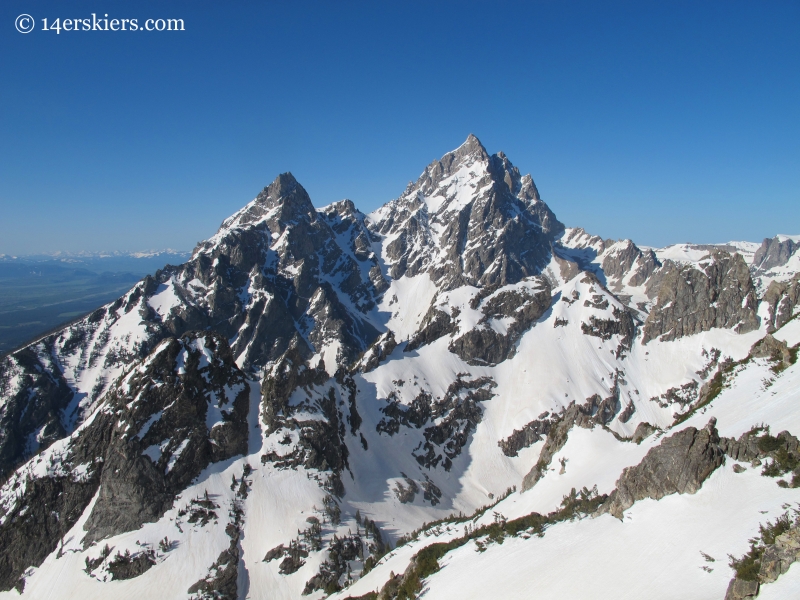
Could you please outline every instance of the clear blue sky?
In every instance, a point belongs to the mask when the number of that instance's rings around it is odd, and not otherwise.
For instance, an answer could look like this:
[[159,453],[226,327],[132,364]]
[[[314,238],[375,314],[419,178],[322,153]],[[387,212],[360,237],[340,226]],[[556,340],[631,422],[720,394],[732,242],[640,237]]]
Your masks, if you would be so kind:
[[[349,196],[365,213],[395,197],[431,162],[475,132],[490,152],[504,151],[523,173],[531,173],[543,197],[567,226],[579,226],[604,237],[629,237],[644,245],[762,238],[777,233],[800,234],[800,1],[789,1],[475,2],[276,2],[248,1],[4,0],[0,6],[0,253],[92,250],[188,249],[214,232],[222,220],[250,200],[280,172],[292,171],[318,206]],[[90,18],[92,11],[118,18],[183,18],[185,32],[41,32],[41,18]],[[25,36],[13,24],[20,12],[36,17],[36,30]]]

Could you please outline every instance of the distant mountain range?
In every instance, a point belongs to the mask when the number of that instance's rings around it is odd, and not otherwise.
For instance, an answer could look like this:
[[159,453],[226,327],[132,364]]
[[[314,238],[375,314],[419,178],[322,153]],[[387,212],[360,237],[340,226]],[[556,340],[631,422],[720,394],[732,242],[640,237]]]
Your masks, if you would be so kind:
[[155,252],[117,253],[57,253],[17,257],[0,254],[0,354],[7,352],[58,326],[87,313],[115,298],[144,276],[170,263],[179,264],[189,257],[191,253],[167,250]]
[[473,137],[432,164],[399,197],[366,216],[347,199],[318,209],[291,173],[281,174],[180,263],[158,269],[103,306],[0,360],[0,592],[4,597],[99,598],[475,598],[794,598],[800,596],[800,365],[800,255],[797,236],[776,236],[760,243],[682,244],[660,249],[640,247],[630,240],[607,240],[561,223],[540,196],[532,178]]
[[18,256],[0,254],[0,269],[9,264],[37,264],[60,265],[85,268],[97,272],[118,272],[127,271],[144,275],[162,267],[167,264],[179,264],[191,257],[191,252],[179,251],[168,249],[165,250],[134,252],[58,252]]

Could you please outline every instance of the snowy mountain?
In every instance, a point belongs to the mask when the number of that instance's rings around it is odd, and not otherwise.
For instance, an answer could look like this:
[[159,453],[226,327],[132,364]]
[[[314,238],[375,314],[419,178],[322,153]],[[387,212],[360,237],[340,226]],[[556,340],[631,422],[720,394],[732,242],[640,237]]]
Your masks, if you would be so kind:
[[14,267],[48,268],[56,267],[86,269],[97,273],[108,272],[129,272],[145,274],[161,267],[166,264],[178,264],[184,262],[190,257],[192,253],[170,249],[129,252],[65,252],[61,251],[57,252],[19,256],[0,254],[0,264],[7,268]]
[[542,200],[532,178],[470,136],[462,146],[431,164],[401,196],[366,216],[347,200],[318,209],[291,174],[282,174],[178,266],[168,266],[84,319],[1,360],[0,377],[0,597],[105,598],[413,598],[587,598],[791,598],[800,592],[800,530],[795,509],[800,501],[799,319],[800,277],[796,237],[651,249],[564,227]]
[[58,253],[17,257],[0,254],[0,355],[4,355],[64,327],[68,323],[84,316],[102,304],[113,301],[148,273],[153,273],[166,264],[181,264],[189,258],[191,253],[169,251],[124,253]]

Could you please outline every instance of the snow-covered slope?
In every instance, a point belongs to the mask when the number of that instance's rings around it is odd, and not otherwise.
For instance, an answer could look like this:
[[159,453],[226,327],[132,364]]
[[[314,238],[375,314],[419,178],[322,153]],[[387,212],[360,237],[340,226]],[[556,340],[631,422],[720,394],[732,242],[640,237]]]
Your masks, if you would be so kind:
[[[771,438],[756,425],[799,433],[796,308],[800,300],[794,239],[783,235],[758,244],[683,245],[654,250],[564,227],[545,204],[530,176],[523,176],[502,152],[491,156],[474,136],[430,166],[400,197],[367,216],[346,200],[317,210],[293,176],[284,173],[196,249],[186,264],[165,268],[85,319],[2,360],[0,375],[0,596],[249,598],[354,597],[373,592],[392,597],[525,597],[535,588],[542,597],[723,597],[732,577],[725,554],[743,555],[759,524],[778,517],[797,496],[791,473],[800,457],[794,437]],[[791,568],[762,592],[791,594],[799,588]],[[788,466],[782,488],[750,462]]]

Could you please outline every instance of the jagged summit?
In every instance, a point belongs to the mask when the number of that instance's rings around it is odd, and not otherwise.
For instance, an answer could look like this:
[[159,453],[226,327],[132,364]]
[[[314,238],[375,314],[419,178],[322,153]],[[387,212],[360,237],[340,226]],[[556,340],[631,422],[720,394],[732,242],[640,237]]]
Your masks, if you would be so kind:
[[233,232],[237,230],[251,229],[266,225],[273,232],[282,233],[287,226],[303,220],[314,221],[317,217],[317,213],[307,192],[291,173],[287,172],[281,174],[258,194],[256,198],[223,222],[215,235],[198,245],[194,252],[195,256],[199,252],[208,252]]
[[[490,156],[480,141],[474,134],[470,134],[466,141],[456,149],[445,154],[441,159],[432,161],[415,183],[411,185],[401,197],[407,196],[416,191],[426,196],[434,196],[445,179],[453,177],[462,181],[469,177],[477,180],[489,177],[486,182],[490,181],[497,184],[505,183],[510,193],[517,196],[525,187],[526,193],[522,196],[526,199],[539,199],[538,192],[529,174],[522,178],[518,169],[512,165],[507,156],[502,151]],[[447,211],[453,208],[449,203],[426,202],[428,211],[434,213],[443,210]]]
[[441,282],[447,288],[468,284],[481,286],[510,283],[541,272],[550,259],[552,242],[565,228],[541,199],[530,175],[523,177],[503,152],[490,156],[477,138],[471,133],[463,145],[428,165],[416,183],[410,185],[400,197],[369,215],[369,227],[383,237],[386,261],[392,278],[428,272],[434,281]]
[[[290,172],[280,175],[198,247],[190,260],[147,277],[116,301],[0,360],[0,597],[104,598],[112,597],[219,598],[339,599],[424,594],[426,598],[527,598],[532,588],[551,598],[721,598],[731,576],[718,559],[747,552],[747,540],[796,501],[800,465],[800,422],[800,319],[800,239],[781,236],[763,242],[640,248],[631,239],[605,240],[579,229],[564,230],[535,187],[503,153],[490,154],[473,134],[460,147],[432,162],[401,196],[366,216],[348,199],[318,209]],[[800,525],[765,547],[758,581],[773,582],[800,553],[773,558],[800,539]],[[735,579],[733,590],[758,582]]]
[[484,161],[489,159],[489,155],[482,143],[474,134],[470,133],[464,143],[454,150],[445,154],[442,158],[440,162],[447,164],[457,163],[469,157]]
[[255,202],[268,211],[278,211],[275,217],[278,224],[283,228],[287,225],[303,219],[314,220],[317,215],[316,211],[307,192],[291,173],[287,172],[280,175],[256,197]]

